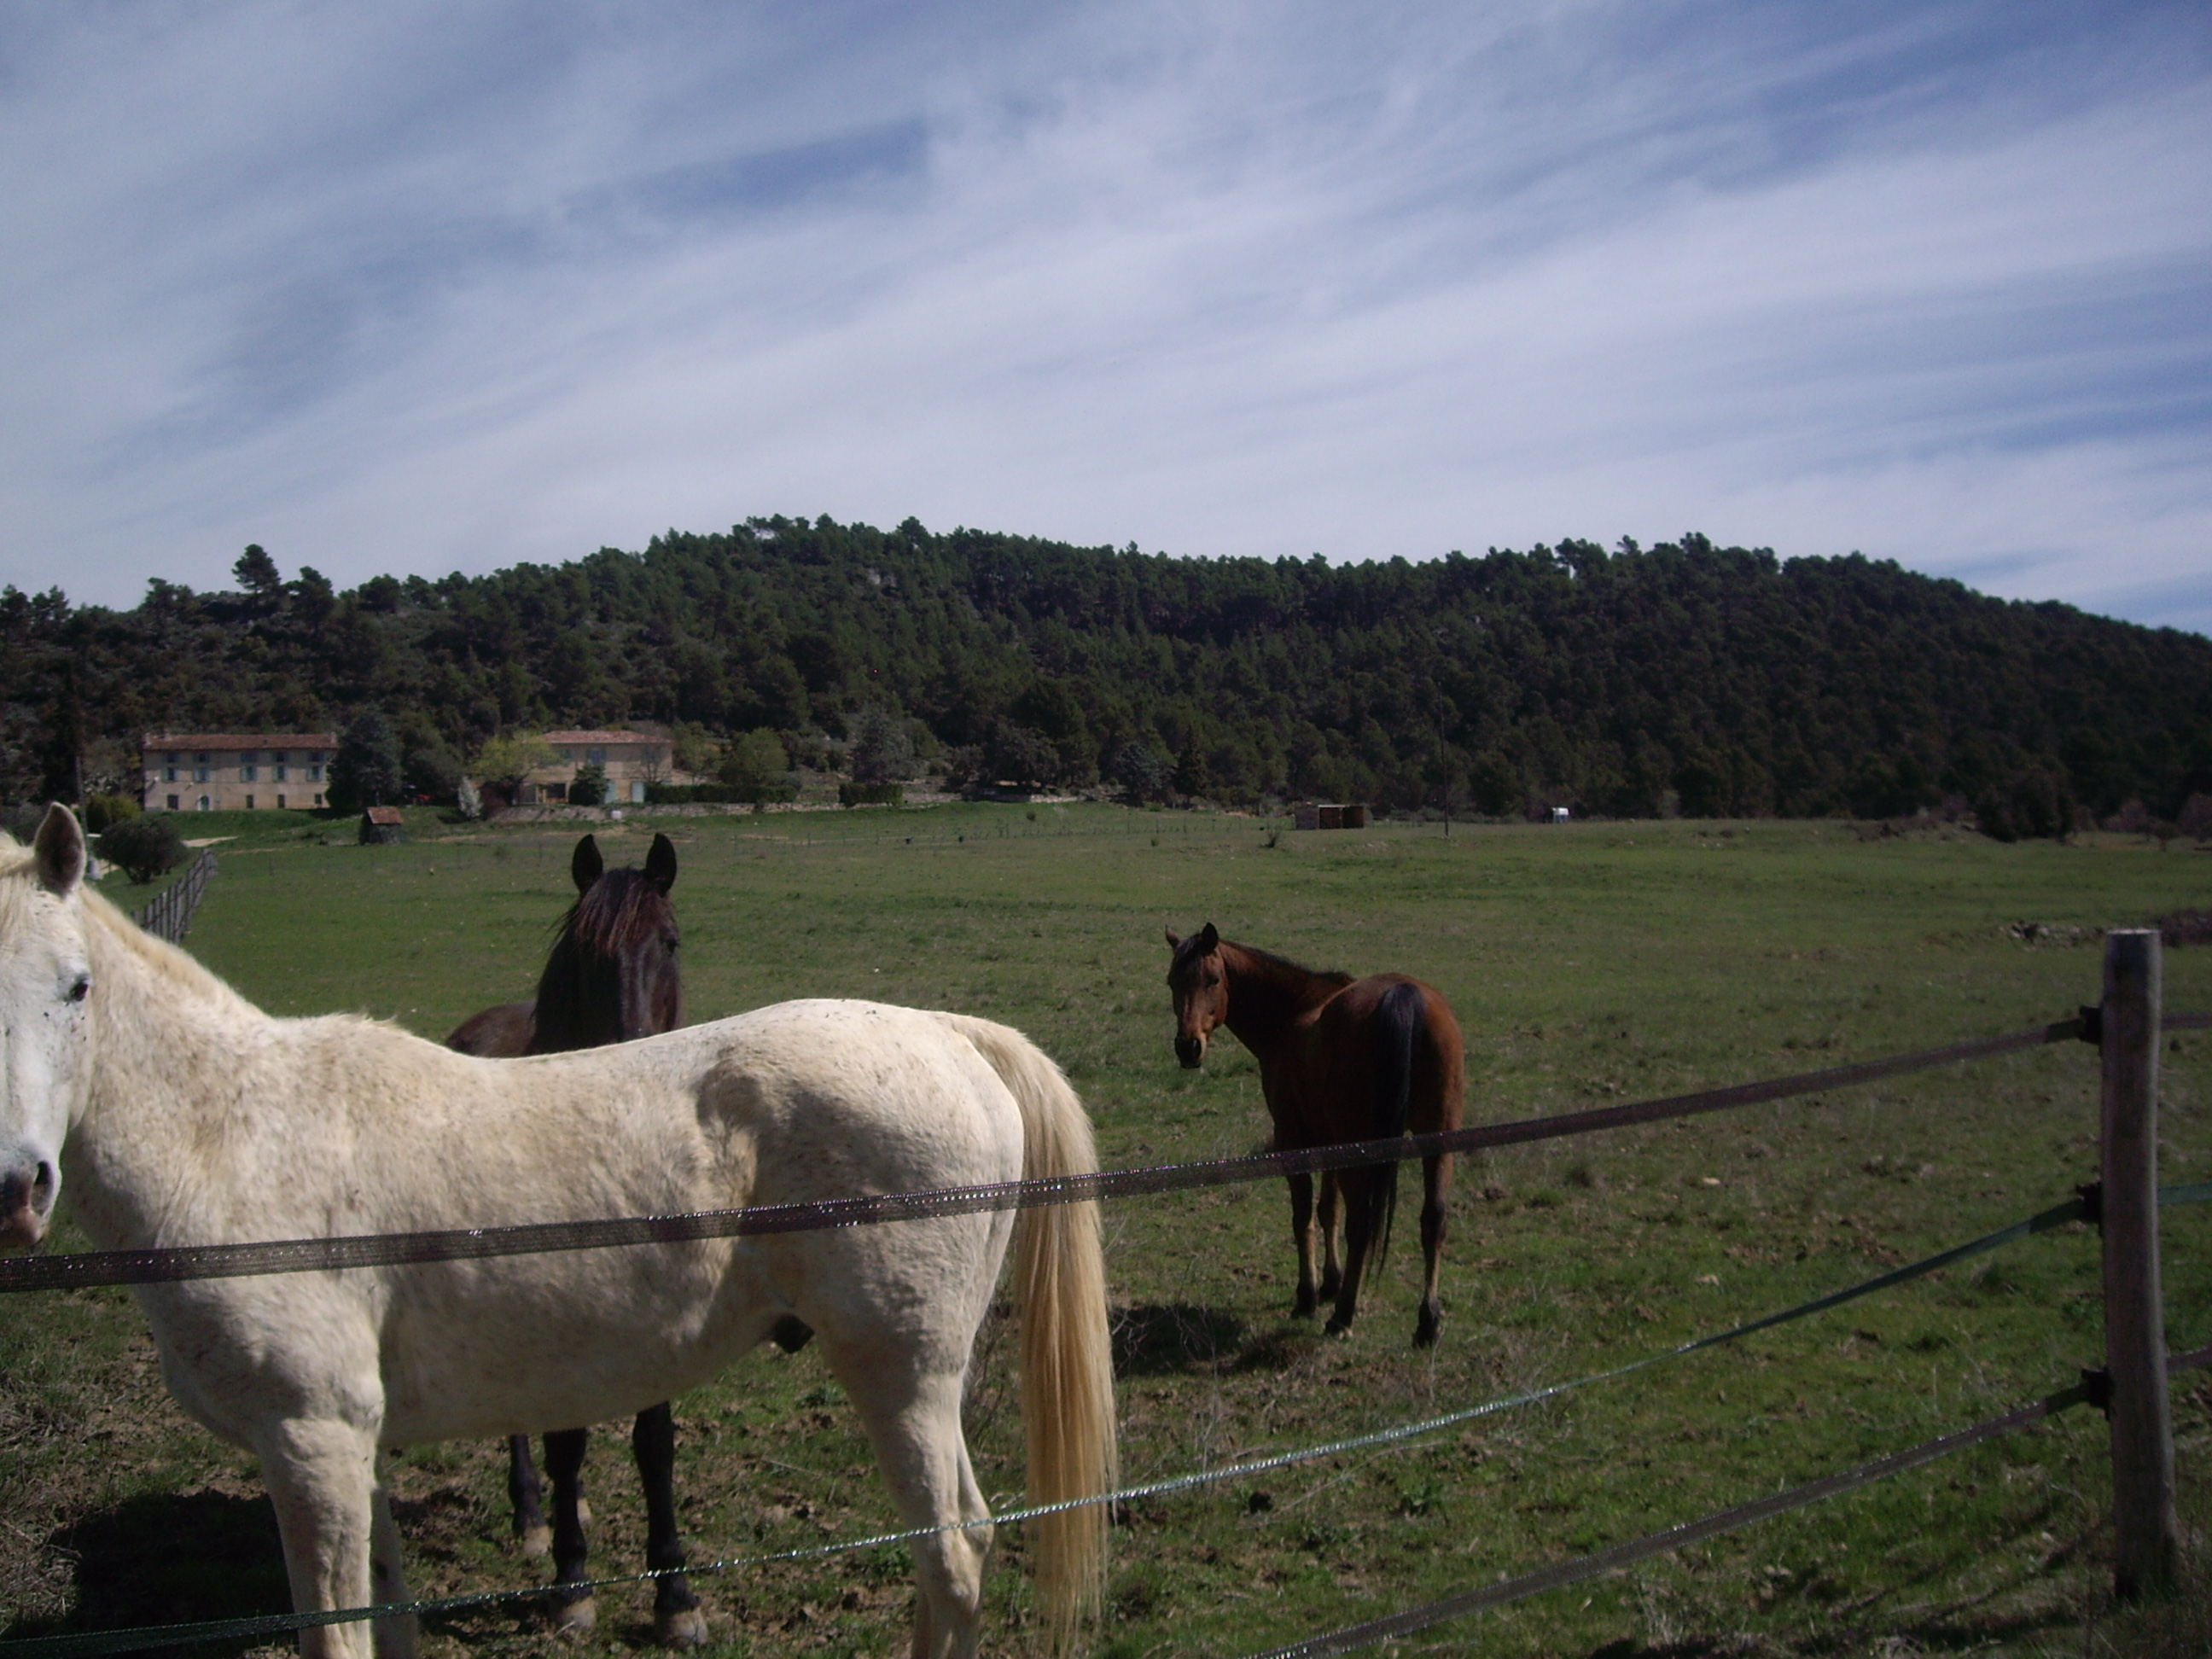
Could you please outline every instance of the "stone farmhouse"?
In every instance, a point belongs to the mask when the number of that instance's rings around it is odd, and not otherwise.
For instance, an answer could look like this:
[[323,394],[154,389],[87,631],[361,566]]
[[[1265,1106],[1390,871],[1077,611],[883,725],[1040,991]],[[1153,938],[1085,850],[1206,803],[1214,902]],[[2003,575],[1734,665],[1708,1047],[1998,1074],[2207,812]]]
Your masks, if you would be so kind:
[[142,738],[142,802],[148,810],[176,811],[322,808],[327,769],[337,747],[335,732],[301,733],[149,733]]
[[557,761],[529,772],[522,781],[515,805],[566,803],[575,773],[587,764],[603,768],[607,781],[606,800],[610,804],[642,804],[648,783],[690,781],[690,774],[679,775],[673,767],[671,744],[667,738],[629,730],[549,730],[541,739],[560,757]]

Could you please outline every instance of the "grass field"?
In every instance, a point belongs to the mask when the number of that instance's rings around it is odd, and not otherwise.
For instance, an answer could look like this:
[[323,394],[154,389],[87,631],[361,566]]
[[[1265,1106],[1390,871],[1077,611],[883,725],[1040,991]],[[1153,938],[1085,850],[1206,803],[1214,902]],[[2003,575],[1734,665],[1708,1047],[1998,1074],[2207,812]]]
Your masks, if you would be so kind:
[[[1851,824],[1651,823],[1273,835],[1255,821],[1066,805],[673,819],[690,1019],[796,995],[856,996],[977,1012],[1023,1028],[1069,1069],[1113,1166],[1251,1152],[1268,1130],[1251,1059],[1224,1038],[1199,1074],[1173,1063],[1161,929],[1202,925],[1323,966],[1413,972],[1446,992],[1468,1034],[1468,1121],[1536,1115],[1793,1072],[2056,1019],[2098,998],[2099,949],[2021,942],[2008,924],[2124,925],[2212,902],[2212,857],[2118,839],[2006,847],[1958,834],[1869,839]],[[1438,1348],[1409,1347],[1419,1255],[1407,1227],[1346,1342],[1286,1316],[1294,1271],[1280,1184],[1121,1201],[1108,1212],[1127,1475],[1136,1480],[1392,1425],[1595,1370],[1858,1279],[2046,1207],[2095,1173],[2095,1055],[2076,1044],[1802,1101],[1492,1155],[1460,1167]],[[1965,1425],[2065,1385],[2101,1352],[2094,1235],[2076,1227],[1833,1313],[1470,1428],[1140,1505],[1116,1533],[1111,1614],[1096,1650],[1121,1659],[1255,1651],[1684,1521]],[[2103,1422],[2084,1410],[1913,1474],[1603,1580],[1395,1644],[1399,1651],[1528,1655],[2104,1653],[2212,1651],[2203,1603],[2109,1615]],[[251,1460],[191,1427],[161,1392],[143,1327],[121,1292],[18,1299],[0,1336],[0,1429],[12,1501],[0,1518],[0,1614],[18,1635],[283,1607],[274,1532]],[[485,1004],[528,994],[568,885],[574,826],[448,827],[420,814],[404,847],[325,846],[335,825],[269,815],[208,820],[223,857],[190,943],[201,957],[274,1012],[362,1009],[434,1038]],[[678,1404],[681,1492],[695,1560],[756,1553],[876,1531],[893,1520],[866,1447],[816,1354],[761,1352]],[[700,1581],[726,1653],[889,1653],[903,1643],[911,1581],[902,1551],[882,1550]],[[499,1448],[410,1448],[395,1477],[418,1595],[533,1582],[508,1546]],[[2163,1178],[2212,1178],[2212,1033],[2172,1037],[2163,1057]],[[988,1328],[969,1409],[980,1475],[995,1503],[1019,1501],[1019,1429],[1000,1330]],[[2212,1206],[2165,1218],[2170,1346],[2212,1340]],[[592,1455],[596,1565],[634,1569],[643,1528],[623,1443],[606,1434]],[[2175,1389],[2179,1455],[2191,1526],[2212,1527],[2212,1374]],[[988,1592],[991,1650],[1023,1651],[1034,1637],[1018,1532],[1007,1532]],[[509,1613],[433,1622],[431,1651],[496,1656],[549,1644]],[[2212,1009],[2212,951],[2167,953],[2167,1007]],[[605,1595],[596,1649],[642,1645],[649,1596]],[[600,827],[611,862],[641,862],[647,824]]]

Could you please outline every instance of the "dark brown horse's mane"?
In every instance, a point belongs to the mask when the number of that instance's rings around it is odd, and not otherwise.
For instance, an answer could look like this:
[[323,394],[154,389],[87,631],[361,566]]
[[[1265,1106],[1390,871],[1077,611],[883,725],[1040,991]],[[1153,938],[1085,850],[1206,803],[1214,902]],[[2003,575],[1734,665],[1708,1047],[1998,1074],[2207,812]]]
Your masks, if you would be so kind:
[[556,926],[556,937],[589,956],[605,959],[618,957],[628,948],[643,942],[672,917],[672,907],[665,893],[640,869],[618,868],[607,872],[584,891]]

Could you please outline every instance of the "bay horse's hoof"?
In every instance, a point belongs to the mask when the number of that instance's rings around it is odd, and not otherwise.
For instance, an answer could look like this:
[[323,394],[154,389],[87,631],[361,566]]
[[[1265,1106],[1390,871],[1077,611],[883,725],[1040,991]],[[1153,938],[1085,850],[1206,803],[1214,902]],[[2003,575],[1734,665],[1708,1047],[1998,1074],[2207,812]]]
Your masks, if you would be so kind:
[[519,1540],[519,1549],[526,1559],[538,1559],[548,1556],[551,1551],[552,1532],[550,1525],[542,1522],[526,1528]]
[[1435,1346],[1438,1340],[1441,1323],[1440,1316],[1425,1308],[1419,1314],[1413,1339],[1413,1346],[1425,1348]]
[[552,1616],[556,1634],[568,1638],[582,1638],[592,1632],[596,1624],[596,1600],[589,1594],[556,1607]]
[[1348,1339],[1351,1333],[1351,1322],[1332,1316],[1324,1326],[1324,1334],[1329,1337]]
[[707,1624],[702,1612],[696,1607],[668,1611],[657,1614],[655,1621],[655,1640],[662,1646],[676,1649],[689,1649],[706,1645],[708,1639]]

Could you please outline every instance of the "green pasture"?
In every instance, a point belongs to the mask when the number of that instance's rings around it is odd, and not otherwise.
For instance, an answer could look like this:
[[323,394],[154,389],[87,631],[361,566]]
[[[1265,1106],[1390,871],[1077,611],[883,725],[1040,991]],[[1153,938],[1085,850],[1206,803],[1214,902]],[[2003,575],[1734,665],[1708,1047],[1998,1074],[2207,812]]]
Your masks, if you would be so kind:
[[[1303,835],[1255,820],[1072,805],[678,817],[593,826],[611,862],[641,862],[653,826],[677,841],[689,1017],[702,1021],[792,995],[852,996],[961,1009],[1020,1026],[1063,1063],[1092,1109],[1109,1165],[1246,1153],[1268,1134],[1253,1062],[1224,1036],[1200,1074],[1178,1071],[1170,1049],[1162,930],[1203,925],[1324,967],[1411,971],[1448,994],[1468,1034],[1469,1121],[1540,1115],[1838,1064],[2061,1018],[2100,996],[2097,945],[2022,942],[2011,923],[2094,929],[2212,903],[2212,856],[2114,837],[2005,846],[1945,830],[1893,836],[1844,823],[1407,825]],[[1130,1480],[1376,1429],[1595,1370],[1860,1279],[2044,1209],[2095,1175],[2095,1054],[2072,1044],[1822,1097],[1466,1160],[1457,1173],[1440,1346],[1410,1348],[1419,1254],[1411,1208],[1348,1340],[1286,1317],[1294,1271],[1279,1183],[1116,1202],[1107,1218]],[[1925,1439],[2065,1386],[2101,1352],[2094,1234],[2076,1226],[1833,1313],[1468,1428],[1138,1505],[1116,1530],[1111,1612],[1095,1650],[1121,1659],[1249,1653],[1638,1535]],[[2212,1648],[2203,1603],[2109,1613],[2103,1421],[2083,1410],[1912,1474],[1605,1579],[1410,1638],[1398,1650],[1510,1655],[2200,1653]],[[161,1392],[144,1334],[121,1294],[19,1300],[0,1335],[0,1432],[17,1498],[0,1536],[0,1615],[23,1633],[280,1608],[283,1579],[251,1461],[191,1430]],[[190,947],[272,1012],[364,1011],[436,1039],[478,1007],[531,994],[580,825],[454,826],[420,812],[401,847],[326,845],[349,828],[304,815],[234,815]],[[893,1524],[867,1449],[812,1350],[755,1355],[678,1405],[683,1502],[695,1560],[789,1549]],[[884,1550],[700,1581],[726,1653],[885,1653],[902,1643],[910,1578],[902,1553]],[[507,1543],[502,1462],[491,1446],[410,1449],[396,1476],[417,1594],[533,1583]],[[2212,1032],[2168,1039],[2162,1097],[2164,1179],[2212,1179]],[[985,1490],[1018,1502],[1020,1434],[1001,1331],[988,1327],[969,1414]],[[2212,1341],[2212,1206],[2165,1218],[2171,1346]],[[634,1569],[643,1528],[621,1437],[607,1434],[592,1462],[599,1565]],[[2175,1387],[2180,1468],[2195,1527],[2211,1522],[2212,1372]],[[1034,1645],[1018,1532],[1006,1532],[989,1592],[992,1650]],[[446,1655],[538,1651],[549,1638],[489,1613],[433,1623],[428,1644]],[[2167,1008],[2212,1009],[2212,950],[2166,953]],[[628,1651],[647,1640],[647,1595],[603,1595],[598,1647]]]

